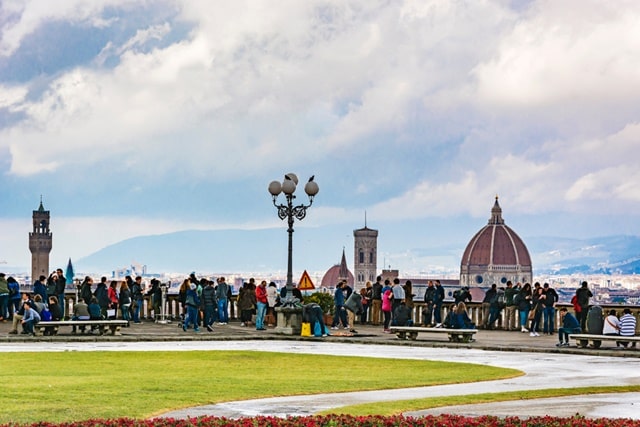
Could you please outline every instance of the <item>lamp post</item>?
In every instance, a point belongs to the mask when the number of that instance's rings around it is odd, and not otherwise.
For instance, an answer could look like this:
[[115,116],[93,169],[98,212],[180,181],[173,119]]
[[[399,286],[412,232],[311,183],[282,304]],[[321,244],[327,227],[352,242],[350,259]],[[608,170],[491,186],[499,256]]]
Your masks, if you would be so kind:
[[[292,256],[293,248],[292,243],[293,227],[295,219],[301,220],[305,218],[307,209],[312,205],[314,198],[319,191],[319,187],[312,176],[305,185],[304,190],[309,198],[309,205],[300,204],[294,207],[295,191],[298,183],[298,179],[296,175],[292,173],[286,174],[282,183],[278,181],[272,181],[269,185],[268,190],[272,197],[274,206],[277,208],[278,216],[281,220],[288,219],[288,255],[287,278],[286,288],[287,292],[283,302],[283,306],[293,306],[296,301],[293,296],[292,263]],[[284,194],[286,200],[286,204],[278,204],[277,200],[280,193]]]

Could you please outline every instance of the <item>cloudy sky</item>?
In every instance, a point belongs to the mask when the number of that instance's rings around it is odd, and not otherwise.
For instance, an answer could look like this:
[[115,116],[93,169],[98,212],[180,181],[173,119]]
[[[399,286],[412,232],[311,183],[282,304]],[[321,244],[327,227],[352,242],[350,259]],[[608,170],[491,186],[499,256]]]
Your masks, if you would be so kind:
[[37,209],[41,197],[52,214],[54,266],[128,237],[190,229],[282,227],[266,190],[269,182],[293,171],[304,181],[314,173],[321,190],[303,226],[344,226],[346,235],[362,224],[365,210],[371,227],[384,224],[415,248],[411,232],[401,227],[408,223],[428,228],[445,217],[449,224],[471,224],[471,234],[487,222],[495,194],[499,194],[506,222],[522,235],[566,234],[578,237],[612,234],[637,234],[640,206],[640,3],[636,1],[441,1],[378,1],[374,0],[280,1],[2,0],[0,6],[0,258],[10,266],[30,265],[27,237],[32,209]]

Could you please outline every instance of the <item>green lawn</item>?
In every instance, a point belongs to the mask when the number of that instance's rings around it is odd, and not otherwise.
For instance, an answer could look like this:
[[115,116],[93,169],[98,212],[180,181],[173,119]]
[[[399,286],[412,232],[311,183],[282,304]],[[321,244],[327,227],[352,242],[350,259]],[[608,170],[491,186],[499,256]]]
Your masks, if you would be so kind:
[[244,351],[190,351],[186,352],[73,352],[7,353],[2,355],[4,382],[0,423],[50,421],[55,422],[102,418],[130,417],[145,418],[173,409],[220,402],[263,397],[362,390],[386,389],[511,378],[523,374],[519,371],[482,365],[413,360],[368,358]]
[[320,413],[321,414],[340,413],[358,416],[375,415],[394,415],[407,412],[439,407],[486,403],[543,398],[606,393],[617,393],[636,392],[640,391],[640,385],[629,385],[625,386],[606,386],[571,388],[558,388],[535,390],[525,390],[495,393],[487,393],[452,396],[434,397],[417,399],[370,403],[346,406]]

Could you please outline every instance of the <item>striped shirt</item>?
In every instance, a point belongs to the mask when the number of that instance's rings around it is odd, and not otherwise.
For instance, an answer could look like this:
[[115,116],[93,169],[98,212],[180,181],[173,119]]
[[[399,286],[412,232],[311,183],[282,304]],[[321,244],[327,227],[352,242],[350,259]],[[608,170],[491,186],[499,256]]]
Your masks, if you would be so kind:
[[636,321],[635,317],[631,314],[624,314],[620,319],[619,325],[620,329],[620,336],[634,336],[635,334]]

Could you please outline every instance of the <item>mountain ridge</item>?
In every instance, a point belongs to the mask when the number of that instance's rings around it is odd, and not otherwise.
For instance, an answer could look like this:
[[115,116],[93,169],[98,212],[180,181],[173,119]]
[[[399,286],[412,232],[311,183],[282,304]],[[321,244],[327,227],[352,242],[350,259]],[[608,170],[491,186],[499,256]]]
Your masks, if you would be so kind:
[[[147,265],[150,272],[179,272],[202,271],[235,272],[241,271],[282,273],[286,271],[287,257],[287,232],[280,227],[254,230],[231,229],[227,230],[189,230],[130,238],[108,246],[74,262],[79,271],[110,271],[129,265],[135,260]],[[640,274],[640,236],[614,235],[583,239],[547,236],[535,236],[524,239],[532,258],[534,274]],[[408,249],[400,246],[398,239],[383,249],[379,238],[378,247],[378,265],[384,268],[389,267],[407,272],[448,273],[454,274],[459,268],[460,258],[467,242],[452,242],[445,245],[428,243]],[[322,272],[339,263],[342,253],[341,249],[346,252],[348,266],[352,267],[353,237],[345,238],[344,231],[330,227],[302,228],[294,232],[293,253],[293,263],[295,272],[305,270]],[[338,244],[350,240],[350,245]]]

